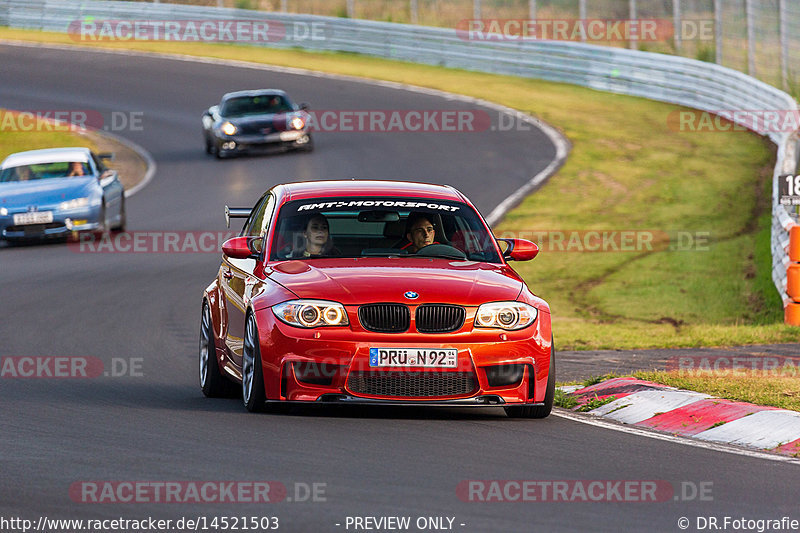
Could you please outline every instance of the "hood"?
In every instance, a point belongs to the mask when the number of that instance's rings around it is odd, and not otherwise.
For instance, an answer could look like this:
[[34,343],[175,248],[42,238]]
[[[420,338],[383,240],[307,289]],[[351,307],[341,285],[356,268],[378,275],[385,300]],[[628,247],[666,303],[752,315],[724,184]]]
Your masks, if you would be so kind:
[[[310,298],[332,300],[348,305],[382,302],[400,302],[415,305],[426,303],[450,303],[467,306],[475,306],[488,301],[515,300],[522,289],[524,283],[513,270],[507,266],[473,262],[423,258],[372,258],[338,259],[295,260],[278,263],[268,270],[269,278],[279,283],[302,298]],[[418,292],[418,299],[408,299],[403,296],[408,291]]]
[[57,204],[66,200],[83,197],[89,197],[98,186],[96,178],[89,176],[87,177],[56,178],[18,182],[9,182],[0,184],[0,207],[10,208],[15,207],[26,207],[32,205],[46,205]]

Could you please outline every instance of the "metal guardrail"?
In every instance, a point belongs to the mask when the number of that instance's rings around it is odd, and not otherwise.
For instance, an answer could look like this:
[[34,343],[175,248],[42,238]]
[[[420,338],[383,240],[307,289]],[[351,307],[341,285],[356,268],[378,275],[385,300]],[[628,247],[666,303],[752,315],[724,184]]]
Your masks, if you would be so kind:
[[[223,20],[271,21],[284,26],[290,37],[274,42],[249,44],[277,47],[300,47],[311,50],[351,52],[405,61],[574,84],[604,91],[648,98],[707,111],[734,110],[797,112],[798,107],[791,95],[740,72],[713,64],[681,57],[579,43],[550,41],[472,41],[463,39],[451,29],[329,17],[159,3],[81,0],[0,0],[0,26],[67,32],[71,23],[91,17],[95,20],[148,20],[152,21]],[[790,303],[786,290],[789,228],[797,222],[788,209],[778,204],[778,175],[797,172],[798,164],[798,143],[795,133],[775,131],[766,134],[779,148],[774,172],[771,244],[773,264],[772,278],[786,306]],[[317,29],[316,39],[307,29]]]

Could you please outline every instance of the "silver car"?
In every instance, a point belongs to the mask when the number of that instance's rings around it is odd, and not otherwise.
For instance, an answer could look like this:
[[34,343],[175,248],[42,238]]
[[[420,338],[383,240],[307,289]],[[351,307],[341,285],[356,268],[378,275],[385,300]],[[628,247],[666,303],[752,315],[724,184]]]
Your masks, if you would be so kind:
[[98,155],[85,147],[72,147],[27,151],[9,155],[0,166],[0,239],[11,241],[75,237],[81,232],[103,233],[108,230],[124,230],[126,225],[125,200],[124,190],[116,171],[107,168],[102,160],[112,157],[106,154]]

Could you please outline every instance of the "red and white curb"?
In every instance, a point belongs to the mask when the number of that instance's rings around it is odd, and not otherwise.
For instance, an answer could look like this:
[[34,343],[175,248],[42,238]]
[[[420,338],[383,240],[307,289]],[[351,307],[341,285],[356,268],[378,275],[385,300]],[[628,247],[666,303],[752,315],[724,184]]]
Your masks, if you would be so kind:
[[592,415],[634,426],[649,428],[680,436],[711,442],[731,444],[775,452],[794,457],[800,457],[800,412],[792,411],[715,398],[708,395],[674,388],[630,377],[615,378],[587,387],[572,386],[560,388],[578,401],[577,409],[596,399],[602,400],[614,396],[614,400],[587,412]]

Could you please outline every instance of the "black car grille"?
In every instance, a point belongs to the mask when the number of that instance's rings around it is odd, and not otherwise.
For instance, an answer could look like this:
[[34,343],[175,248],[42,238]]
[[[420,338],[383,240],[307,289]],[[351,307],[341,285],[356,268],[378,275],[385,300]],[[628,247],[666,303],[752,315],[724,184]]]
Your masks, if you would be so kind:
[[272,120],[267,120],[269,121],[244,122],[237,125],[240,134],[248,135],[263,134],[263,135],[273,133],[277,131]]
[[443,333],[455,331],[461,328],[464,324],[466,313],[464,308],[456,305],[440,304],[423,304],[417,308],[415,317],[416,319],[416,330],[422,333]]
[[18,225],[14,225],[6,227],[6,232],[23,232],[26,234],[38,234],[43,232],[48,229],[56,229],[63,228],[65,224],[58,222],[50,222],[52,223],[40,224]]
[[347,386],[352,393],[376,396],[393,397],[443,397],[464,395],[473,392],[476,388],[476,382],[473,372],[410,372],[406,371],[366,372],[353,371],[348,377]]
[[384,333],[401,333],[407,331],[410,325],[410,313],[408,307],[402,304],[396,304],[386,303],[384,304],[370,304],[359,307],[358,313],[361,324],[364,328],[370,331]]

